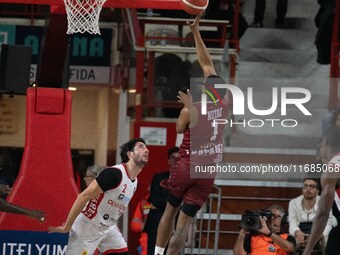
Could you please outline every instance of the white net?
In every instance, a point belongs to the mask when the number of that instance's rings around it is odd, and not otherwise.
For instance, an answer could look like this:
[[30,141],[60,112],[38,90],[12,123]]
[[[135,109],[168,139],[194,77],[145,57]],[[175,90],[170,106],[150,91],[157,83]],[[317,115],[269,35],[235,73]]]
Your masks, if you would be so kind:
[[83,33],[87,32],[91,34],[100,34],[99,23],[99,16],[102,9],[103,5],[107,0],[64,0],[67,16],[68,23],[68,27],[67,34],[79,33]]

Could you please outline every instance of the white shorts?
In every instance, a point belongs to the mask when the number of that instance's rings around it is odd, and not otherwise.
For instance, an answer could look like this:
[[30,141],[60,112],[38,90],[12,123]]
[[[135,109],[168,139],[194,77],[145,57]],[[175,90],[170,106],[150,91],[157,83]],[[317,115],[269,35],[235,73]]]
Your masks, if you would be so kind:
[[111,227],[98,226],[92,223],[81,217],[78,217],[74,223],[70,232],[67,246],[66,255],[93,255],[97,247],[102,254],[112,253],[127,252],[128,250],[127,245],[118,227],[115,225]]

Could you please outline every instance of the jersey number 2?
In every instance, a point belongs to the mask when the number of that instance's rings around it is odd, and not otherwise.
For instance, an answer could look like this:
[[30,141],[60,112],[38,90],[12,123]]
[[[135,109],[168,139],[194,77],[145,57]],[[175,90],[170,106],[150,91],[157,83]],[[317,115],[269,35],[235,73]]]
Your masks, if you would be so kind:
[[125,193],[126,192],[127,184],[124,184],[124,189],[123,187],[122,193]]

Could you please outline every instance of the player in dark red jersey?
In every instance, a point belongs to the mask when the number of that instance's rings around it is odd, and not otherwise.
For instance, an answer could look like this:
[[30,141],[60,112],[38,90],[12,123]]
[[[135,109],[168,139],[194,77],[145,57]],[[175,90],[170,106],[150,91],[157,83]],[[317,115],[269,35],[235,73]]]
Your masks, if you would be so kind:
[[[155,254],[162,255],[171,235],[172,235],[168,247],[167,254],[173,255],[179,253],[184,244],[187,237],[189,226],[197,212],[206,201],[211,191],[215,175],[203,176],[191,176],[191,170],[198,166],[213,166],[220,162],[222,158],[223,148],[223,125],[212,125],[214,119],[224,119],[227,115],[227,104],[224,98],[227,90],[215,89],[213,90],[219,94],[217,102],[207,102],[206,107],[206,115],[201,112],[202,105],[200,101],[201,99],[202,89],[214,88],[214,84],[225,84],[224,80],[217,76],[215,68],[205,45],[200,35],[199,28],[199,22],[202,15],[198,15],[193,23],[188,23],[193,34],[196,46],[198,61],[204,73],[205,81],[199,85],[193,87],[185,93],[180,91],[178,94],[178,101],[182,103],[183,107],[177,120],[176,125],[176,132],[183,135],[183,139],[179,151],[179,157],[176,162],[170,169],[170,175],[169,179],[163,181],[161,185],[170,192],[166,208],[158,228],[157,238],[155,250]],[[181,207],[175,233],[173,233],[175,222],[175,217],[181,205]]]

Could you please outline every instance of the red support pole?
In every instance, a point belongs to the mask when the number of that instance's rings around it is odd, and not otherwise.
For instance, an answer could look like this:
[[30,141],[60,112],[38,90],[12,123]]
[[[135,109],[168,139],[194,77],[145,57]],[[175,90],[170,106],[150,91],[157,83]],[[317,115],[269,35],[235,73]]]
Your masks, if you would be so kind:
[[234,45],[234,46],[238,53],[240,49],[239,47],[238,32],[239,22],[239,18],[240,2],[239,0],[235,0],[234,5],[233,29],[233,38],[232,38]]
[[136,52],[136,87],[135,85],[136,91],[136,99],[135,106],[136,104],[135,111],[135,116],[136,122],[138,122],[142,120],[142,111],[143,111],[142,107],[143,95],[144,75],[144,59],[145,59],[144,55],[144,51],[141,51],[141,50]]
[[132,24],[133,28],[131,28],[134,34],[136,41],[135,49],[136,51],[136,82],[135,87],[136,91],[135,108],[135,116],[136,122],[138,122],[142,120],[144,93],[143,91],[144,83],[144,63],[145,59],[144,44],[144,35],[141,28],[139,23],[137,14],[136,9],[129,9],[125,11],[130,12],[130,16],[132,20]]
[[230,55],[230,73],[229,71],[230,82],[231,84],[236,85],[236,73],[237,57],[234,55]]
[[154,108],[153,106],[155,102],[154,99],[155,95],[154,91],[155,75],[155,53],[153,52],[148,52],[148,69],[147,96],[147,106],[149,110],[154,110]]

